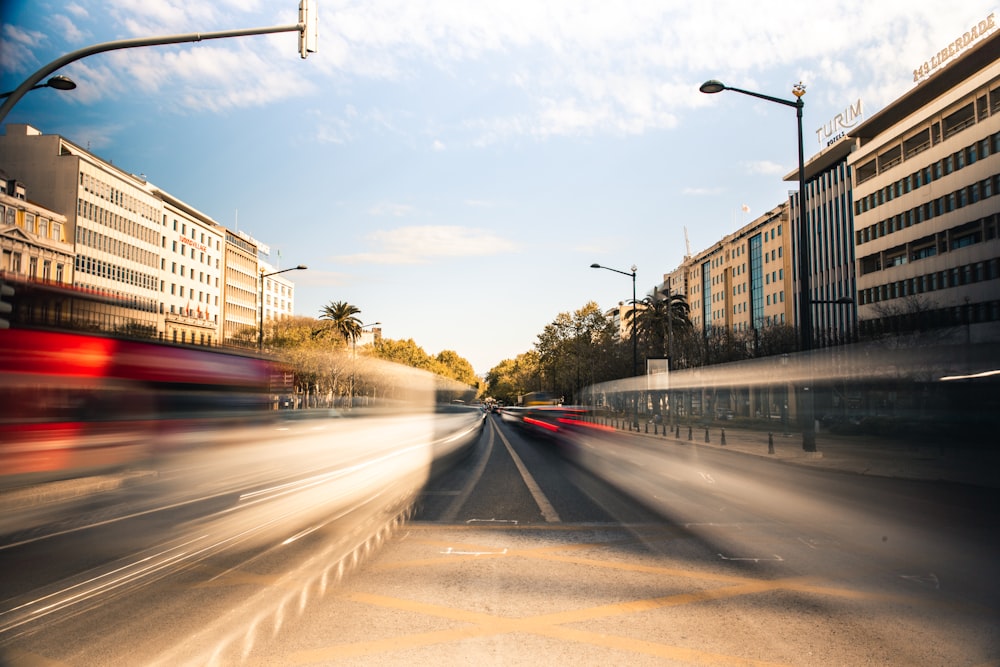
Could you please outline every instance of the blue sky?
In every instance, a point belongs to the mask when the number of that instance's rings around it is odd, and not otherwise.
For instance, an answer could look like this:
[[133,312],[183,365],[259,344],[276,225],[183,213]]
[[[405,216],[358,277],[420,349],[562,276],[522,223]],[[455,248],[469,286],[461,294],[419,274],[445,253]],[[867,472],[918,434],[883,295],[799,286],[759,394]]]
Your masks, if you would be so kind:
[[[788,99],[798,80],[806,85],[804,128],[806,159],[821,149],[814,132],[860,98],[868,117],[913,86],[913,70],[994,11],[993,1],[967,0],[955,5],[907,0],[740,1],[550,0],[319,0],[319,51],[302,61],[294,33],[135,49],[91,56],[62,69],[80,86],[74,91],[35,90],[6,118],[63,136],[189,203],[226,226],[248,232],[269,245],[281,267],[308,264],[309,271],[295,273],[297,314],[317,316],[324,303],[343,300],[360,307],[363,323],[381,321],[385,337],[413,340],[433,355],[447,348],[470,360],[478,373],[532,348],[537,336],[556,316],[595,301],[605,309],[631,297],[630,278],[588,268],[594,262],[626,271],[635,263],[640,297],[682,261],[686,232],[695,253],[784,200],[797,159],[794,109],[729,92],[706,96],[697,89],[707,79]],[[1,0],[0,88],[10,90],[43,65],[85,46],[119,39],[294,24],[298,0],[77,0],[68,2]]]

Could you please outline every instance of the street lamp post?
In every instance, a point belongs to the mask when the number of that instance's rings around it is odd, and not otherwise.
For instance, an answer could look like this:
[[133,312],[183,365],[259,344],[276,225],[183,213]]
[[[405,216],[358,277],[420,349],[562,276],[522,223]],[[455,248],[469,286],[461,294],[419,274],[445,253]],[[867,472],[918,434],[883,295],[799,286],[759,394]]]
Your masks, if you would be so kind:
[[[799,183],[798,206],[798,216],[799,220],[798,233],[799,287],[798,291],[800,350],[806,354],[812,347],[812,328],[809,280],[809,256],[805,198],[804,150],[802,124],[805,88],[801,82],[794,86],[792,91],[796,101],[788,100],[725,85],[721,82],[713,79],[705,82],[700,87],[701,92],[711,94],[729,90],[796,109],[798,136],[798,179]],[[808,387],[803,387],[800,408],[803,414],[803,451],[816,452],[815,429],[812,401],[812,395]]]
[[301,265],[287,269],[266,273],[260,273],[260,285],[259,290],[260,296],[259,319],[258,342],[258,350],[263,351],[263,333],[264,311],[264,278],[291,271],[298,270],[306,270],[307,266]]
[[[632,332],[631,336],[633,345],[632,363],[632,375],[637,376],[637,342],[635,316],[636,316],[636,274],[637,268],[634,264],[630,268],[630,272],[626,272],[601,265],[597,263],[592,263],[589,268],[604,269],[618,273],[622,275],[631,276],[632,282]],[[633,427],[638,431],[639,427],[638,422],[638,398],[636,395],[634,405],[634,410]]]

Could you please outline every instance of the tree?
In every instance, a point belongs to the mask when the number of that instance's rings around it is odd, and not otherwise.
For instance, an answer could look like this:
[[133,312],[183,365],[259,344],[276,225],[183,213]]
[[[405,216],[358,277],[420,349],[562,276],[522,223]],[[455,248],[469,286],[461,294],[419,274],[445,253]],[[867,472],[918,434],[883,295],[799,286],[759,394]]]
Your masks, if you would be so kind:
[[371,347],[373,356],[382,359],[415,368],[436,372],[436,361],[411,339],[403,340],[395,340],[383,338],[374,343]]
[[322,308],[320,318],[322,320],[328,320],[331,324],[318,330],[313,334],[321,336],[331,330],[344,340],[345,344],[349,344],[361,336],[362,328],[362,321],[355,316],[362,311],[355,306],[343,301],[331,302]]
[[501,362],[486,374],[486,395],[498,400],[507,405],[516,403],[518,396],[541,389],[541,381],[539,371],[539,354],[533,350],[519,355],[514,360],[508,359]]
[[575,400],[579,388],[599,382],[629,375],[627,368],[622,366],[621,344],[615,342],[612,324],[595,302],[589,302],[572,314],[560,313],[553,322],[547,325],[536,341],[535,350],[538,354],[540,386],[531,390],[549,391],[567,401]]
[[471,386],[478,386],[479,380],[471,363],[457,354],[456,352],[449,350],[444,350],[437,355],[436,359],[441,369],[440,374]]
[[685,336],[693,329],[690,319],[690,308],[685,297],[680,294],[666,294],[655,292],[644,297],[639,303],[642,307],[626,312],[627,323],[632,330],[644,352],[644,357],[676,357],[677,350],[673,344],[676,340]]

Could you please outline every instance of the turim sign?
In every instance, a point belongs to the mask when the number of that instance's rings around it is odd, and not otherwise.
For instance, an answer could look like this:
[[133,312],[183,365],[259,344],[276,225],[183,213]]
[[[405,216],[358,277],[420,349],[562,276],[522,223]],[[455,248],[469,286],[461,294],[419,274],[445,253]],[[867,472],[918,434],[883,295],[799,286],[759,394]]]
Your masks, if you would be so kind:
[[863,114],[862,100],[859,98],[855,103],[847,107],[842,113],[838,113],[835,117],[820,128],[816,130],[817,139],[820,144],[824,144],[828,147],[845,136],[847,131],[855,126],[861,121]]
[[968,48],[975,42],[995,29],[995,14],[991,13],[985,19],[980,21],[969,30],[942,49],[919,67],[913,70],[913,81],[918,82],[928,76],[938,68],[944,65],[950,60],[959,55],[961,51]]

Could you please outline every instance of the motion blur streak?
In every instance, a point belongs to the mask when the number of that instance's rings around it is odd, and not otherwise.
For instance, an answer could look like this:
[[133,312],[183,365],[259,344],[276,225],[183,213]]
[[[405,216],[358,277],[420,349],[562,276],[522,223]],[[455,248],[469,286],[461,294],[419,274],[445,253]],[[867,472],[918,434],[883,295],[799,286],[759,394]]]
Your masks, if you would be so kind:
[[[301,613],[311,599],[322,594],[398,529],[438,461],[461,454],[482,432],[484,412],[451,401],[467,389],[415,369],[373,362],[366,365],[367,387],[376,387],[363,407],[272,410],[269,384],[276,362],[252,357],[71,334],[7,331],[0,343],[2,409],[0,416],[0,583],[0,664],[18,664],[22,644],[42,637],[123,663],[227,664],[246,658],[261,627],[277,628],[292,610]],[[237,569],[262,567],[275,582],[250,597],[234,597],[225,583]],[[93,631],[102,622],[146,640],[100,644]],[[171,618],[169,629],[151,633],[144,618],[159,615]]]
[[755,386],[786,383],[801,384],[846,381],[869,383],[887,379],[934,380],[985,378],[996,374],[995,365],[1000,357],[1000,346],[993,344],[976,344],[963,346],[917,347],[897,347],[878,344],[858,344],[768,357],[649,375],[593,385],[584,392],[591,394],[660,390],[708,389],[725,386]]

